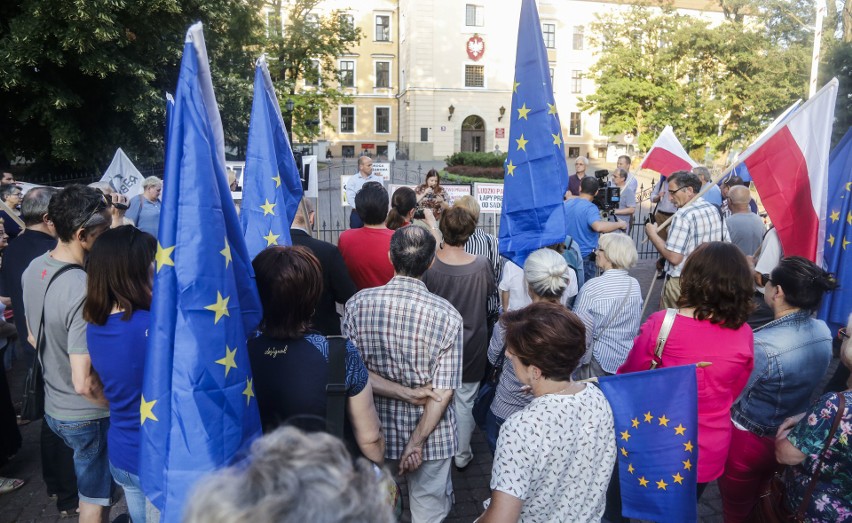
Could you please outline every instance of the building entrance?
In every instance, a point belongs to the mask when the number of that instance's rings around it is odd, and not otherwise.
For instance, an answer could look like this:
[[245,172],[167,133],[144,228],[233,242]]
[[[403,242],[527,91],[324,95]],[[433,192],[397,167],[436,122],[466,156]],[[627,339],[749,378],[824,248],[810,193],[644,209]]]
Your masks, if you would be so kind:
[[485,142],[485,125],[484,121],[480,116],[472,115],[466,118],[462,124],[461,147],[461,152],[484,152]]

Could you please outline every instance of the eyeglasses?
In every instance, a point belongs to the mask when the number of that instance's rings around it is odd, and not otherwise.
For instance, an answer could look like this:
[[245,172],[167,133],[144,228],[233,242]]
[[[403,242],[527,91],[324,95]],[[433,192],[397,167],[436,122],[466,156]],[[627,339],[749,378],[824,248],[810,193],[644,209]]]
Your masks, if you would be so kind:
[[673,196],[678,193],[678,192],[687,188],[687,186],[685,186],[675,190],[668,190],[669,194],[672,196]]
[[84,228],[84,229],[91,225],[89,222],[99,213],[106,209],[111,205],[107,198],[102,194],[100,199],[97,202],[94,208],[80,224],[74,229]]
[[603,249],[599,247],[597,247],[596,250],[598,252],[604,253],[607,252]]
[[850,338],[850,336],[847,332],[847,328],[839,328],[838,330],[837,337],[841,339],[846,339]]
[[761,279],[763,283],[764,286],[772,281],[770,277],[770,274],[766,273],[762,273],[761,275]]

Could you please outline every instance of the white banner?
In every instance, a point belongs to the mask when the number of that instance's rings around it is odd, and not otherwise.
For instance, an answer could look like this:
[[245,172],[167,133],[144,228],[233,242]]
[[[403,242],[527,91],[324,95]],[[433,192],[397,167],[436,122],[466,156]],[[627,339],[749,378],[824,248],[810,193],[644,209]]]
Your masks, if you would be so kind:
[[390,163],[372,163],[372,173],[378,175],[382,176],[385,181],[386,182],[390,181],[391,177],[390,168]]
[[474,196],[479,204],[482,213],[489,213],[500,214],[502,210],[502,204],[504,185],[497,183],[474,183]]
[[142,184],[144,180],[141,174],[128,157],[123,152],[121,148],[118,148],[110,165],[105,172],[100,181],[110,183],[114,190],[130,199],[142,193]]

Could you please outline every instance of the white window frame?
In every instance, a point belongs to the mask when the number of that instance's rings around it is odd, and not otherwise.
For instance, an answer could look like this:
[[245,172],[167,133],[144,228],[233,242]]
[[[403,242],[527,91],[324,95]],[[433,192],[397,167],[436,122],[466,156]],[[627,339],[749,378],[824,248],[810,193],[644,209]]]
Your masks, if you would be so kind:
[[[586,45],[585,38],[586,34],[585,30],[586,28],[585,23],[581,25],[572,26],[572,50],[585,50]],[[579,48],[576,45],[576,36],[578,33],[577,28],[582,29],[581,35],[582,33],[582,39]]]
[[[393,60],[389,58],[377,58],[373,60],[373,89],[389,89],[393,88]],[[377,64],[381,62],[388,63],[388,84],[385,88],[384,86],[381,87],[377,85],[378,76],[377,71]]]
[[[571,70],[571,94],[582,94],[583,82],[583,70]],[[579,76],[575,77],[575,73],[579,73]]]
[[[583,123],[582,112],[578,111],[569,111],[568,126],[568,136],[583,136]],[[572,133],[572,115],[577,114],[579,118],[579,133]]]
[[[541,22],[541,28],[543,40],[545,44],[546,49],[557,49],[557,25],[555,21],[550,20],[546,20]],[[544,29],[547,24],[553,27],[553,45],[548,47],[547,43],[546,34]]]
[[[342,58],[338,60],[338,70],[341,70],[341,64],[344,62],[351,62],[353,65],[352,73],[353,75],[353,86],[343,86],[341,82],[340,87],[350,89],[357,87],[357,61],[353,58]],[[340,83],[340,79],[338,77],[338,83]]]
[[[372,26],[373,32],[374,42],[393,42],[393,30],[392,28],[393,24],[392,13],[387,11],[375,11],[373,14],[373,22]],[[377,40],[377,22],[376,18],[380,16],[386,16],[388,19],[388,40]]]
[[[462,84],[463,88],[468,89],[488,89],[487,72],[485,66],[485,64],[481,63],[468,62],[462,64]],[[466,70],[467,66],[477,66],[483,68],[483,84],[481,87],[477,86],[466,86]]]
[[[485,6],[480,4],[470,3],[465,3],[464,22],[464,27],[485,27],[484,16],[484,12]],[[468,7],[474,7],[474,24],[468,24],[467,15],[467,11]]]
[[[338,130],[339,134],[357,134],[357,110],[356,106],[352,105],[340,105],[338,109]],[[344,131],[342,124],[342,111],[346,108],[351,108],[353,113],[353,131]]]
[[[392,107],[385,105],[378,106],[374,106],[373,112],[374,120],[374,134],[388,135],[392,133]],[[388,128],[387,132],[382,132],[378,130],[378,125],[377,109],[388,109]]]

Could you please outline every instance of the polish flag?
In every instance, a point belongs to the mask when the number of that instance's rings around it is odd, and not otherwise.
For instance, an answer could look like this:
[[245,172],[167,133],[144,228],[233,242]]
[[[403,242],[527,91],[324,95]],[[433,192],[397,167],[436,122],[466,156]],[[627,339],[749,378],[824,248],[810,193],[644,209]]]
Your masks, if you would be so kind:
[[771,221],[775,225],[785,256],[801,256],[817,263],[822,263],[827,203],[829,150],[838,83],[835,77],[785,121],[767,133],[740,156],[740,160],[746,165]]
[[662,176],[667,176],[674,172],[683,170],[688,171],[697,165],[689,156],[674,134],[671,126],[666,126],[648,153],[640,166],[640,169],[649,169],[659,172]]

